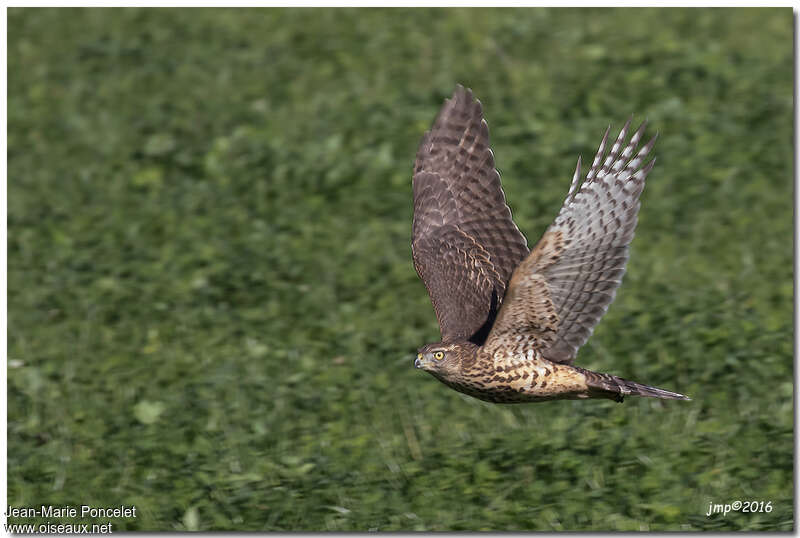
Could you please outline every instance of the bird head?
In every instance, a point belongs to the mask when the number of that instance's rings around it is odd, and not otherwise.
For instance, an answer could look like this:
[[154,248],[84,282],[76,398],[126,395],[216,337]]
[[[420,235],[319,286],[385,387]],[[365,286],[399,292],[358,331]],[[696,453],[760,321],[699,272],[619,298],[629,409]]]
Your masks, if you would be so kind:
[[420,348],[414,363],[415,367],[425,370],[439,377],[450,377],[457,374],[461,369],[462,346],[459,344],[441,343],[428,344]]

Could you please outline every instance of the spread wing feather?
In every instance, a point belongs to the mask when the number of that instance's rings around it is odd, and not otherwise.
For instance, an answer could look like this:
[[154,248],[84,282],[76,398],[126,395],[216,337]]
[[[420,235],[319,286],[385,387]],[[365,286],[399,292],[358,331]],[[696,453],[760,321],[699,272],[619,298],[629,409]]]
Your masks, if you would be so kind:
[[425,134],[418,151],[413,176],[414,214],[412,234],[412,249],[415,267],[427,288],[438,319],[443,342],[472,339],[482,343],[501,303],[512,271],[528,253],[527,242],[512,220],[489,144],[488,126],[483,117],[481,103],[459,84],[450,100],[446,100],[431,130]]
[[506,298],[486,343],[488,351],[510,348],[523,353],[535,348],[544,357],[555,362],[570,362],[586,341],[614,298],[625,271],[629,246],[634,234],[640,204],[639,200],[647,175],[653,167],[655,159],[642,166],[655,141],[655,136],[633,157],[644,132],[646,121],[633,135],[628,144],[623,145],[631,122],[629,118],[604,160],[608,134],[607,130],[585,180],[579,186],[580,159],[567,197],[558,215],[529,255],[514,272]]

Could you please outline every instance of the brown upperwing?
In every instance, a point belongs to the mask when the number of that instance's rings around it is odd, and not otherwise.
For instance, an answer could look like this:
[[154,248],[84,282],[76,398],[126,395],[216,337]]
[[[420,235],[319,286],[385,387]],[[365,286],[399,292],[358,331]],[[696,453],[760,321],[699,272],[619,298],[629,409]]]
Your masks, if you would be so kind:
[[412,248],[415,268],[427,287],[439,323],[443,342],[471,339],[480,344],[486,336],[503,298],[508,280],[514,269],[528,253],[527,242],[513,221],[505,199],[489,142],[488,126],[483,118],[481,104],[471,93],[459,85],[450,99],[446,100],[431,130],[425,134],[418,150],[413,179],[414,209]]

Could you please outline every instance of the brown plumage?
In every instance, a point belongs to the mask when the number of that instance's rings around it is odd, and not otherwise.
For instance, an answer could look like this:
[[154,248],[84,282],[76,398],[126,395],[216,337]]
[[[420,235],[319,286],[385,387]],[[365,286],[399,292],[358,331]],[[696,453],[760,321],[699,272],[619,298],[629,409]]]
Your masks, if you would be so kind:
[[421,347],[415,363],[455,390],[492,402],[505,403],[605,397],[621,402],[625,394],[671,399],[689,399],[683,395],[570,365],[613,299],[624,273],[639,208],[639,198],[655,159],[643,165],[655,142],[655,137],[635,153],[645,129],[644,122],[625,145],[631,119],[626,123],[606,157],[607,130],[585,180],[580,181],[580,158],[562,209],[532,251],[512,219],[489,144],[489,133],[480,102],[459,84],[451,99],[446,100],[431,130],[425,134],[418,151],[413,176],[414,210],[412,249],[415,268],[428,289],[440,327],[442,342]]

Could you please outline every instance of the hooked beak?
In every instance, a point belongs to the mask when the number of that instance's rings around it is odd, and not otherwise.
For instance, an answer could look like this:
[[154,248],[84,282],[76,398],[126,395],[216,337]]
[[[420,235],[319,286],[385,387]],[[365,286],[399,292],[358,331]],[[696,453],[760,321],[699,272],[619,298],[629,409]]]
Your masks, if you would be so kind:
[[422,360],[423,356],[420,352],[420,354],[418,354],[416,359],[414,362],[414,364],[415,368],[419,368],[418,369],[422,367]]

